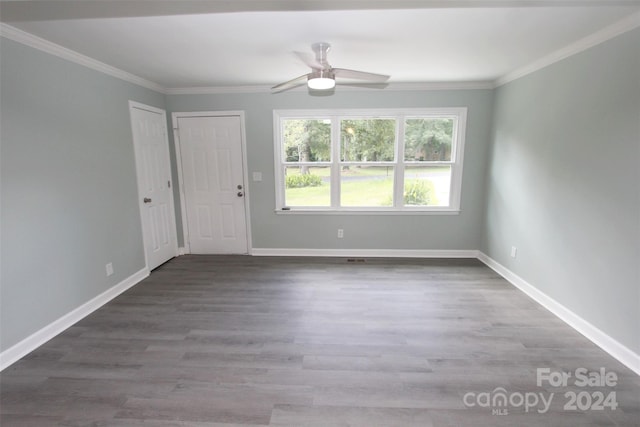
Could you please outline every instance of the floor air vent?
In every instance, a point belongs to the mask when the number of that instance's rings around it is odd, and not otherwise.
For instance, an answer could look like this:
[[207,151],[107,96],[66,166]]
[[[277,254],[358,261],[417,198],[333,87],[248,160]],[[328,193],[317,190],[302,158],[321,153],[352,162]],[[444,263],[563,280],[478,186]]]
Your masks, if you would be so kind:
[[349,263],[364,263],[366,262],[365,259],[361,258],[348,258],[347,261]]

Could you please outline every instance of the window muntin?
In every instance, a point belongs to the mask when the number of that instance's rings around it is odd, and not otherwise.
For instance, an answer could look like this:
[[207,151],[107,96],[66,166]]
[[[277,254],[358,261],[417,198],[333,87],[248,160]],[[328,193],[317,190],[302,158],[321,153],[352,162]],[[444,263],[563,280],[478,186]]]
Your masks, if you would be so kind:
[[466,114],[466,107],[441,109],[369,110],[319,110],[274,111],[276,162],[276,210],[297,211],[428,211],[457,212],[459,207]]

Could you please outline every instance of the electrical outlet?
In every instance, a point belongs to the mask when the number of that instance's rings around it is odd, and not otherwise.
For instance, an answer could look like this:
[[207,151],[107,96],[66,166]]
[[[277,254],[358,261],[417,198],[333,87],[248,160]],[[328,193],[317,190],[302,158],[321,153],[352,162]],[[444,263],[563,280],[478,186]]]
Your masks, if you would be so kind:
[[262,173],[260,172],[253,172],[252,175],[253,181],[256,182],[261,182],[262,180]]
[[342,229],[338,229],[337,233],[337,237],[339,238],[343,238],[344,236],[344,230]]
[[512,258],[516,258],[517,254],[517,247],[513,246],[511,247],[511,251],[510,255]]
[[107,265],[106,263],[106,275],[109,276],[113,275],[114,273],[113,265],[112,263],[108,263]]

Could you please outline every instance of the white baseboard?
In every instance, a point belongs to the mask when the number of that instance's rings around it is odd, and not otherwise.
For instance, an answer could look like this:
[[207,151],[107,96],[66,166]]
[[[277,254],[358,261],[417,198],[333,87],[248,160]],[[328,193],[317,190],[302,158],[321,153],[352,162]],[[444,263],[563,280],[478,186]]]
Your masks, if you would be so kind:
[[149,270],[145,267],[104,292],[95,297],[68,313],[16,344],[1,353],[0,354],[0,372],[65,330],[125,291],[140,282],[150,274]]
[[409,249],[405,250],[389,249],[309,249],[287,248],[252,248],[251,255],[256,256],[296,256],[335,257],[386,257],[419,258],[477,258],[479,252],[475,250],[413,250]]
[[503,277],[513,285],[533,299],[541,305],[616,359],[639,375],[640,375],[640,356],[627,347],[608,335],[604,332],[541,291],[505,267],[479,250],[477,258]]
[[182,256],[186,254],[187,253],[185,247],[179,247],[178,250],[177,254],[178,256]]

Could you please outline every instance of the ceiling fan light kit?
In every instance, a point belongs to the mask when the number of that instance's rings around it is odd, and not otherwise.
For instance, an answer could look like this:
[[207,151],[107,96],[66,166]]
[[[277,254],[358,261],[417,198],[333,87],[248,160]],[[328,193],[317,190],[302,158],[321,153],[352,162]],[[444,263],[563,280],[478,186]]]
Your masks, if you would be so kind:
[[308,87],[313,90],[329,90],[335,88],[335,81],[333,78],[323,77],[318,77],[314,78],[309,78],[308,83]]
[[320,71],[310,73],[307,82],[308,87],[313,90],[329,90],[334,88],[336,83],[334,74],[330,72],[322,70],[318,70]]
[[292,88],[304,84],[305,80],[309,89],[316,91],[325,91],[333,89],[336,84],[336,75],[341,78],[361,80],[368,82],[381,83],[387,81],[390,76],[353,70],[338,68],[334,68],[327,62],[327,54],[330,49],[330,44],[323,42],[316,43],[311,46],[315,55],[314,59],[301,52],[294,52],[313,70],[309,73],[295,78],[291,80],[272,87],[273,92],[281,92]]

